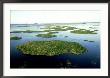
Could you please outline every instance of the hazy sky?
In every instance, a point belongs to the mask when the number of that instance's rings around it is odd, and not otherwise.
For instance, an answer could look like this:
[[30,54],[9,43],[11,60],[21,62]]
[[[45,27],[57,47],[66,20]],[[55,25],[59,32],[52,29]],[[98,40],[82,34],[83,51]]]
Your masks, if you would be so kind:
[[27,23],[25,24],[36,23],[67,23],[82,22],[100,22],[100,11],[91,10],[87,11],[88,10],[82,11],[84,10],[80,11],[82,10],[76,10],[78,11],[72,10],[74,11],[11,11],[11,24],[23,24]]

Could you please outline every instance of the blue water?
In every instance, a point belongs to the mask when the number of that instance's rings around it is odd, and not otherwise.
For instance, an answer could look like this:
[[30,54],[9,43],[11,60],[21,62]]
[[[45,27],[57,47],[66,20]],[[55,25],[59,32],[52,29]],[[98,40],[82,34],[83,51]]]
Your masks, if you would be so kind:
[[[23,38],[20,40],[11,40],[10,43],[11,48],[10,49],[10,67],[13,68],[100,68],[100,31],[97,31],[98,34],[78,34],[70,33],[69,29],[68,31],[59,31],[59,33],[56,33],[57,37],[49,38],[45,38],[34,36],[40,33],[40,34],[45,32],[28,33],[11,33],[11,36],[18,36]],[[82,45],[87,48],[88,52],[83,53],[85,54],[79,55],[67,54],[56,56],[50,56],[52,57],[46,56],[34,56],[21,54],[23,53],[21,52],[16,49],[16,46],[21,45],[29,41],[41,41],[43,40],[60,40],[73,42],[77,42],[81,44]],[[35,26],[23,27],[11,26],[11,31],[18,30],[30,30],[28,29],[35,30],[41,30],[43,29],[39,29],[44,27],[46,26]],[[94,27],[95,29],[99,30],[99,25],[95,26],[94,25],[93,23],[88,26],[88,23],[87,26],[90,27]],[[95,41],[93,42],[83,41],[85,40],[87,40],[85,39],[90,40]],[[68,59],[71,63],[71,65],[67,65],[67,63]],[[77,28],[78,26],[79,28],[83,25],[79,24],[81,25],[77,25]],[[84,29],[84,24],[83,27]],[[69,37],[64,37],[67,36]],[[85,28],[87,28],[86,26]]]

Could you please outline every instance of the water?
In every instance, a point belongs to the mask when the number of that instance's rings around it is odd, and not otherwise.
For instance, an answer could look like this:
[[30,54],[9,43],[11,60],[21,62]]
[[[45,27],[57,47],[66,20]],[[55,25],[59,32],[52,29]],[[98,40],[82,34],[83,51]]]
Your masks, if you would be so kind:
[[[35,36],[35,35],[43,33],[46,33],[44,32],[25,33],[11,33],[11,36],[18,36],[23,38],[20,40],[11,40],[10,43],[11,48],[10,49],[10,67],[13,68],[100,68],[100,31],[97,31],[98,34],[80,34],[70,33],[70,30],[66,31],[59,31],[59,33],[56,33],[57,37],[49,38],[44,38]],[[85,53],[81,55],[66,54],[57,56],[37,56],[25,55],[21,52],[16,49],[16,46],[21,45],[29,41],[41,41],[44,40],[60,40],[73,42],[77,42],[79,43],[88,49],[88,52]],[[20,30],[38,30],[44,30],[39,28],[45,28],[45,25],[39,26],[30,25],[26,27],[27,26],[19,27],[23,25],[11,25],[11,31]],[[91,29],[91,30],[95,29],[99,30],[100,24],[98,23],[87,23],[85,24],[71,24],[71,26],[74,26],[78,28]],[[90,40],[95,41],[93,42],[83,41],[85,40]],[[68,62],[68,61],[72,64],[67,64]],[[89,28],[92,27],[94,28]],[[69,37],[64,37],[67,36]]]

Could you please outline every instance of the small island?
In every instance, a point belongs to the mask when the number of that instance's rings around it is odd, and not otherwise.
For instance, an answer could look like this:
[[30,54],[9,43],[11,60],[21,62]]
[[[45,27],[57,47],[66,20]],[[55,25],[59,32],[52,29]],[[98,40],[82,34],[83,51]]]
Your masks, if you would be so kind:
[[47,29],[43,31],[49,32],[47,31],[64,31],[78,29],[75,27],[63,26],[51,26],[53,27],[50,26],[44,29]]
[[18,40],[22,39],[22,37],[21,37],[14,36],[9,38],[12,40]]
[[79,55],[84,53],[87,52],[87,49],[80,44],[76,42],[61,41],[59,40],[54,40],[52,41],[36,41],[28,42],[22,45],[17,46],[18,51],[19,50],[24,54],[37,55],[41,55],[50,56],[59,55],[67,53],[71,53],[75,55]]
[[87,41],[89,40],[85,40],[83,41]]
[[55,37],[57,36],[52,33],[48,33],[46,34],[41,34],[35,35],[38,37],[49,38]]
[[71,33],[82,34],[98,34],[96,32],[88,30],[84,29],[86,30],[82,29],[77,30],[70,31]]
[[95,42],[91,40],[90,40],[89,42]]
[[48,32],[48,34],[55,34],[60,32],[50,31],[52,32]]
[[89,42],[95,42],[92,40],[83,40]]
[[26,30],[24,31],[12,31],[9,33],[28,33],[39,32],[45,32],[43,31],[36,31],[30,30]]

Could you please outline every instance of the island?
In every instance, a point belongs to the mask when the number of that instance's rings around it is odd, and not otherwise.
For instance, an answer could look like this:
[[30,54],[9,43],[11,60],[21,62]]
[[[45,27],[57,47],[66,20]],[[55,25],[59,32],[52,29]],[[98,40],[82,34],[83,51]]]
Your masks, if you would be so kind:
[[95,42],[92,40],[83,40],[89,42]]
[[70,31],[71,33],[82,34],[98,34],[94,31],[92,31],[84,29],[78,29],[80,30],[76,30]]
[[22,39],[22,37],[21,37],[14,36],[9,38],[12,40],[18,40]]
[[12,31],[9,33],[28,33],[39,32],[45,32],[43,31],[36,31],[30,30],[26,30],[24,31]]
[[36,35],[37,37],[48,38],[56,37],[57,36],[52,33],[48,33],[46,34],[40,34]]
[[57,40],[54,40],[50,41],[31,41],[26,43],[22,45],[17,46],[16,48],[22,52],[23,54],[36,55],[41,55],[50,56],[61,55],[66,53],[70,53],[75,55],[79,55],[84,53],[87,52],[87,48],[86,48],[80,44],[76,42],[72,42]]

